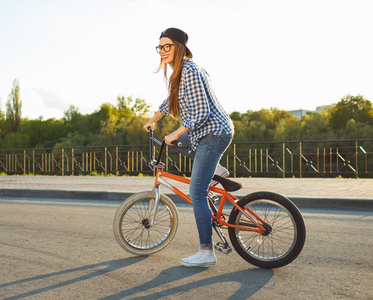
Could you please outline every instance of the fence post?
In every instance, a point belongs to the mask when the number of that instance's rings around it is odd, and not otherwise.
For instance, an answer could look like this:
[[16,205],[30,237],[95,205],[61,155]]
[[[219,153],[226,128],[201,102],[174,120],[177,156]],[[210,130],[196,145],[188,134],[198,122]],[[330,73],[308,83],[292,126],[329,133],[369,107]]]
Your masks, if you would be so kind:
[[116,147],[116,176],[118,176],[119,170],[119,165],[118,167],[119,160],[118,151],[118,147]]
[[32,162],[33,168],[33,175],[35,175],[35,149],[33,149],[33,164]]
[[248,157],[249,164],[249,168],[251,174],[252,171],[252,149],[249,149],[249,159]]
[[358,164],[358,141],[355,141],[355,156],[356,168],[355,175],[356,173],[356,178],[358,178],[358,167],[359,169]]
[[234,167],[233,165],[234,169],[234,178],[236,178],[236,170],[237,172],[236,167],[236,144],[232,145],[234,146],[234,159],[233,163],[234,161]]
[[168,164],[169,159],[168,161],[169,155],[169,147],[166,147],[166,155],[165,159],[166,163],[166,171],[169,171],[169,162]]
[[283,155],[282,154],[283,158],[283,178],[287,177],[286,176],[285,169],[286,166],[285,161],[286,156],[285,155],[285,143],[281,144],[283,145],[282,149]]
[[226,159],[226,168],[229,172],[229,155],[227,152]]
[[105,170],[105,176],[107,176],[107,147],[105,147],[105,168],[104,166]]
[[265,160],[266,166],[266,173],[268,173],[269,169],[268,163],[269,159],[269,151],[267,147],[266,150],[266,156]]
[[108,170],[108,174],[111,174],[111,172],[113,169],[113,158],[109,150],[108,151],[108,155],[109,163]]
[[300,141],[299,148],[299,153],[300,151],[299,160],[299,166],[300,180],[302,177],[302,144]]
[[82,159],[81,167],[83,170],[84,173],[85,169],[85,154],[83,151],[81,154],[81,161]]
[[264,149],[260,148],[260,172],[263,173],[263,150]]
[[258,152],[256,148],[254,150],[254,160],[255,170],[255,174],[258,170],[258,163],[257,161],[258,159],[257,155],[258,157]]
[[72,176],[74,176],[74,148],[72,148],[72,156],[71,160],[72,168]]
[[136,151],[136,170],[138,173],[139,169],[139,151]]
[[24,163],[24,175],[26,175],[26,150],[24,150],[24,158],[23,161],[24,159],[23,165]]
[[65,165],[64,162],[64,148],[61,149],[62,161],[62,176],[64,176]]
[[332,173],[332,147],[329,147],[329,157],[330,161],[329,166],[329,173]]

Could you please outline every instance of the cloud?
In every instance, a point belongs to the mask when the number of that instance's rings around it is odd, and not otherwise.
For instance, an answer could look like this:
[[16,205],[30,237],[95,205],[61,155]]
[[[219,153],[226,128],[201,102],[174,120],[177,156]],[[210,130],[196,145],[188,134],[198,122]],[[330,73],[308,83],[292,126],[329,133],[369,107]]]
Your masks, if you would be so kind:
[[53,109],[64,110],[70,105],[60,99],[60,97],[54,93],[49,91],[46,91],[40,88],[34,88],[33,90],[35,91],[38,96],[40,96],[45,105],[46,110],[47,109]]

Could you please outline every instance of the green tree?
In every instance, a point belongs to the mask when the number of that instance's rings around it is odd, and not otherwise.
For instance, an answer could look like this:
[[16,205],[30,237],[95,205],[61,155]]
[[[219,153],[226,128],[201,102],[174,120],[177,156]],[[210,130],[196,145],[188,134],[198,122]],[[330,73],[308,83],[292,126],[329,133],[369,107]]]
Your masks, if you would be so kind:
[[274,139],[275,141],[294,140],[299,140],[300,138],[300,122],[297,118],[292,116],[293,117],[284,118],[279,120],[276,124],[276,126],[274,130]]
[[78,108],[73,105],[71,105],[68,110],[64,112],[64,129],[63,136],[67,136],[67,134],[77,132],[83,134],[88,134],[89,132],[88,120],[86,116],[85,116],[80,113]]
[[62,137],[59,142],[56,143],[54,147],[57,148],[77,147],[82,146],[90,146],[91,141],[97,141],[98,137],[99,136],[91,134],[85,135],[75,132],[73,133],[69,133],[66,137]]
[[123,144],[132,145],[147,144],[148,142],[148,133],[144,130],[143,126],[148,120],[148,118],[140,117],[136,117],[129,119],[122,118],[120,121],[119,127],[119,131],[121,134]]
[[35,148],[39,148],[52,147],[63,137],[63,129],[64,125],[63,120],[57,120],[53,118],[44,121],[41,117],[40,119],[23,121],[22,129],[22,133],[23,133],[29,136],[29,147]]
[[151,105],[147,104],[145,100],[140,98],[136,98],[134,101],[131,95],[130,97],[119,96],[118,95],[117,99],[118,119],[131,117],[148,115],[150,112]]
[[262,109],[258,111],[253,111],[249,110],[244,115],[236,112],[232,114],[233,118],[232,118],[235,128],[235,134],[234,141],[237,142],[260,141],[268,141],[284,139],[293,139],[299,136],[299,122],[295,117],[286,111],[275,108],[269,109]]
[[113,108],[111,104],[107,103],[103,103],[98,110],[95,111],[91,114],[86,116],[87,118],[88,124],[88,128],[89,132],[96,134],[99,134],[101,131],[102,122],[107,122],[110,117],[112,114]]
[[13,132],[6,134],[1,143],[1,148],[6,149],[18,149],[27,148],[29,144],[29,136],[25,134],[19,133],[14,133]]
[[344,132],[344,134],[343,138],[348,139],[353,139],[360,138],[358,139],[372,138],[373,136],[373,126],[368,125],[360,122],[358,122],[353,119],[352,119],[347,122]]
[[106,122],[102,121],[101,122],[101,133],[104,135],[108,136],[110,139],[110,144],[113,145],[117,143],[116,136],[117,138],[118,125],[118,121],[116,117],[117,116],[111,115],[107,121]]
[[100,112],[96,114],[96,118],[101,116],[100,125],[99,144],[103,145],[106,144],[114,145],[123,144],[127,145],[132,144],[137,144],[137,142],[146,142],[147,138],[145,130],[143,130],[142,125],[146,123],[146,118],[149,113],[151,106],[146,103],[144,99],[136,98],[134,101],[132,97],[117,96],[117,106],[106,103],[101,106]]
[[373,108],[371,102],[360,95],[356,96],[346,95],[331,109],[330,114],[330,125],[333,130],[339,130],[344,129],[348,121],[352,119],[360,123],[369,125],[373,125]]
[[5,115],[2,109],[1,97],[0,99],[0,140],[1,140],[3,133],[4,135],[5,119]]
[[242,114],[239,112],[235,111],[230,114],[230,119],[231,117],[232,121],[241,121],[242,117]]
[[6,105],[7,110],[6,111],[6,122],[9,132],[17,133],[20,129],[22,109],[22,102],[20,98],[20,89],[18,80],[14,80],[13,83],[13,87],[11,92],[8,97],[8,99]]
[[329,115],[323,111],[321,114],[319,113],[308,114],[303,117],[300,123],[300,139],[305,140],[311,140],[330,139],[334,139],[333,133],[330,129],[328,125],[329,121]]

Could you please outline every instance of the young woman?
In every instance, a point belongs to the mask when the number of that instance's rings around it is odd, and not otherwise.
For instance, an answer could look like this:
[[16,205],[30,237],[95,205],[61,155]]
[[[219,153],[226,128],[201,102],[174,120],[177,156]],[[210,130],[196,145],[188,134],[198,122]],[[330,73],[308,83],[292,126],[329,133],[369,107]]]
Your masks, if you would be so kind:
[[179,116],[182,122],[181,127],[164,138],[167,145],[187,134],[189,141],[189,150],[187,155],[194,158],[189,193],[193,204],[193,208],[199,235],[200,247],[197,254],[181,260],[181,264],[185,266],[211,266],[216,264],[216,258],[213,250],[212,237],[212,214],[208,206],[207,197],[209,185],[223,154],[231,142],[234,132],[234,128],[231,120],[218,101],[213,91],[208,74],[191,60],[193,54],[187,47],[188,35],[180,29],[170,28],[161,33],[159,44],[156,48],[161,57],[161,60],[158,71],[162,68],[167,79],[167,65],[174,69],[169,80],[169,96],[161,105],[158,112],[143,126],[147,131],[150,126],[153,130],[155,122],[164,115]]

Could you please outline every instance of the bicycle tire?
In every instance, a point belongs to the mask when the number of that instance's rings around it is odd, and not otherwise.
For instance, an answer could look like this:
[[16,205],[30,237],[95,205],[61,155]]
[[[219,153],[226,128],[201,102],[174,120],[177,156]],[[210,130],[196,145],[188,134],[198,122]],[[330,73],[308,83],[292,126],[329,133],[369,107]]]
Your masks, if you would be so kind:
[[118,209],[114,217],[113,226],[114,235],[117,241],[122,248],[131,253],[137,255],[149,255],[160,251],[169,244],[177,232],[179,221],[179,217],[177,209],[172,200],[163,194],[160,195],[160,199],[156,216],[154,226],[148,227],[153,209],[149,207],[155,199],[155,192],[141,192],[131,196],[124,201]]
[[[230,239],[233,246],[239,255],[248,262],[256,266],[263,268],[276,268],[284,266],[292,262],[301,252],[305,243],[306,235],[306,228],[304,220],[298,208],[294,205],[292,201],[278,194],[269,192],[258,192],[247,195],[236,203],[242,208],[249,207],[264,221],[271,227],[266,236],[252,231],[245,231],[230,227],[228,229]],[[252,223],[244,214],[237,209],[233,207],[229,219],[229,224],[239,224],[243,225]]]

